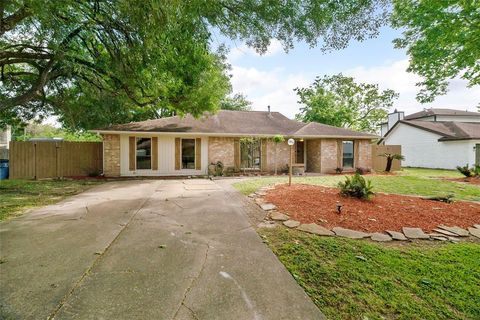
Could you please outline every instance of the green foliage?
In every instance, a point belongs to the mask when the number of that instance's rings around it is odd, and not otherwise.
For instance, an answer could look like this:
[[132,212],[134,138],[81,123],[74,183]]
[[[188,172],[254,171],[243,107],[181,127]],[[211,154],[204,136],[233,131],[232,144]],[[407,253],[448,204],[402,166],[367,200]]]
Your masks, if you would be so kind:
[[422,88],[416,97],[421,102],[432,102],[437,95],[446,94],[448,87],[448,80],[459,77],[468,81],[469,86],[480,85],[480,13],[478,1],[465,1],[461,0],[437,1],[393,0],[394,8],[392,18],[393,26],[403,30],[403,37],[394,41],[395,47],[406,49],[410,57],[410,64],[408,71],[414,72],[425,78],[420,84]]
[[57,128],[47,124],[39,124],[31,123],[23,129],[17,131],[22,133],[20,134],[15,134],[14,139],[18,141],[26,141],[32,138],[61,138],[66,141],[84,141],[82,142],[89,141],[93,142],[97,141],[101,141],[101,137],[98,135],[93,133],[82,131],[73,131]]
[[[424,244],[414,243],[399,245],[389,245],[373,243],[368,241],[344,239],[335,237],[321,237],[283,228],[259,229],[266,242],[299,284],[328,319],[429,319],[434,320],[469,319],[478,319],[480,314],[480,292],[478,288],[478,276],[480,272],[480,246],[476,243],[463,242],[458,244],[425,242]],[[361,255],[365,260],[357,259]]]
[[340,189],[341,189],[340,194],[361,199],[366,199],[366,200],[370,199],[374,195],[373,188],[370,180],[367,180],[358,173],[355,173],[355,175],[351,177],[346,176],[345,181],[337,183]]
[[321,40],[324,50],[345,48],[351,39],[359,41],[378,35],[378,28],[387,22],[388,1],[367,0],[362,2],[342,1],[292,0],[276,2],[226,0],[222,1],[194,0],[190,1],[74,0],[16,0],[2,2],[2,23],[0,27],[0,63],[2,70],[0,93],[0,121],[12,123],[55,114],[70,128],[89,128],[132,119],[140,119],[155,114],[170,113],[199,115],[206,111],[215,111],[226,94],[231,90],[225,60],[225,49],[221,44],[218,53],[212,44],[216,34],[246,43],[262,54],[266,51],[272,39],[280,40],[286,50],[292,48],[295,41],[304,41],[313,47]]
[[250,111],[252,103],[248,101],[245,95],[236,93],[234,96],[230,97],[228,96],[223,99],[220,104],[220,109],[224,110],[243,111]]
[[467,165],[463,166],[458,166],[456,167],[458,171],[466,177],[471,177],[480,176],[480,166],[478,165],[474,165],[473,167],[469,167],[468,163]]
[[398,95],[392,90],[379,91],[378,85],[374,84],[356,83],[353,78],[339,74],[331,76],[317,77],[313,84],[305,88],[296,88],[295,90],[300,99],[299,102],[304,105],[296,116],[297,119],[306,122],[317,122],[338,127],[344,127],[362,131],[375,132],[378,130],[378,126],[386,117],[389,109]]
[[285,141],[285,137],[282,135],[275,135],[272,139],[275,144],[280,143]]

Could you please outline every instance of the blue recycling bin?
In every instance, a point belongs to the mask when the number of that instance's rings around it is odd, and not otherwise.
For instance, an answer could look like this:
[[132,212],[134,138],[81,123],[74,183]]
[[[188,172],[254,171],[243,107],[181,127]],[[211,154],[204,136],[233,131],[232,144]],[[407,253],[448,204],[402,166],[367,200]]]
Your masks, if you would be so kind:
[[4,159],[0,159],[0,180],[8,179],[9,175],[9,160]]

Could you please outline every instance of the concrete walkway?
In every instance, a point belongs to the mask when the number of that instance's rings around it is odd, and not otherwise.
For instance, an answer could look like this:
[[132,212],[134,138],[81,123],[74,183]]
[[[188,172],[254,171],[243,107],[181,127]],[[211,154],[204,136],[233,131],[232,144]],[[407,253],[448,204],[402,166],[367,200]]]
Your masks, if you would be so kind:
[[324,319],[320,312],[252,228],[246,212],[252,209],[240,195],[223,183],[196,180],[151,180],[110,182],[56,204],[33,211],[21,217],[0,224],[0,253],[1,257],[0,294],[0,318],[25,319],[278,319]]

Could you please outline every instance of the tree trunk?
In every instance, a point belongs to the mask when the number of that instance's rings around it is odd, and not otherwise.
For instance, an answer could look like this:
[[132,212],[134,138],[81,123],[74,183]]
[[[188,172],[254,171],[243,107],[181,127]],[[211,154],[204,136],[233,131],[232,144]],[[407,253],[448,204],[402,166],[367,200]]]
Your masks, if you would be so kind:
[[391,170],[393,159],[392,157],[387,157],[387,163],[385,171],[388,172],[392,171]]

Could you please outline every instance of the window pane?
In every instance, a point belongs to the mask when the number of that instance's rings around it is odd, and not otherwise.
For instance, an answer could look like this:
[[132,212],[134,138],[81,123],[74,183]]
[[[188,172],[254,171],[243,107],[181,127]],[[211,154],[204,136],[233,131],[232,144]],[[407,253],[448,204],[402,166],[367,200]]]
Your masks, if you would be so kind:
[[136,154],[137,170],[140,169],[151,169],[151,139],[149,138],[137,138],[136,141]]
[[343,167],[346,168],[353,168],[354,164],[354,146],[353,141],[343,141]]
[[253,139],[240,139],[240,145],[241,167],[243,169],[256,169],[260,168],[261,155],[261,143],[259,139],[251,138]]
[[182,139],[182,169],[195,169],[195,139]]

